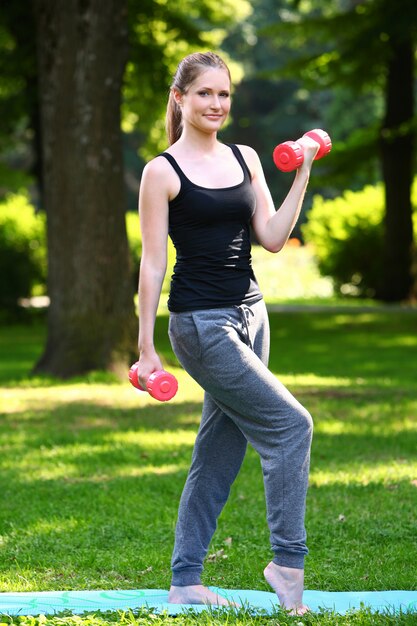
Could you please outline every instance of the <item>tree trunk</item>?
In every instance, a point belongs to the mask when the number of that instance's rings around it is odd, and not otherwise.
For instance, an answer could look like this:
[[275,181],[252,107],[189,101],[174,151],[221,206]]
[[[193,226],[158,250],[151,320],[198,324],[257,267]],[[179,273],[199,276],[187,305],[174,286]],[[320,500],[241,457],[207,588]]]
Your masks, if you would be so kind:
[[414,50],[411,39],[392,44],[392,55],[388,67],[386,94],[386,113],[381,135],[382,168],[385,185],[385,231],[383,261],[383,269],[380,289],[376,296],[386,302],[400,301],[409,298],[412,285],[412,258],[413,236],[411,193],[413,153],[413,96],[414,74],[413,70]]
[[127,10],[125,0],[34,0],[37,35],[38,63],[43,159],[44,200],[48,226],[48,291],[51,301],[48,318],[48,335],[45,351],[34,370],[65,377],[97,369],[109,369],[120,372],[126,367],[132,354],[136,330],[126,230],[120,119],[121,88],[127,56]]

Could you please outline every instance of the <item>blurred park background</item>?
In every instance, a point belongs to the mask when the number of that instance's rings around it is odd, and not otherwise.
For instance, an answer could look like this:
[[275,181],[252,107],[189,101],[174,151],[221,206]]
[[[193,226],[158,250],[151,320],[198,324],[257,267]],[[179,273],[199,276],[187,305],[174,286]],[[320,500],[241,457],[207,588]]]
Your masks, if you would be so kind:
[[[415,177],[417,1],[411,0],[174,0],[8,0],[0,4],[0,483],[0,592],[63,589],[168,588],[175,516],[200,418],[202,391],[179,366],[168,343],[166,299],[174,255],[170,246],[168,271],[156,326],[156,342],[165,366],[179,378],[179,393],[165,405],[134,391],[127,381],[128,365],[137,358],[137,283],[141,249],[136,197],[145,162],[165,148],[164,115],[170,81],[179,60],[190,51],[213,49],[226,58],[234,76],[232,116],[220,139],[250,145],[259,152],[277,207],[289,188],[293,175],[277,171],[271,158],[274,146],[314,128],[324,128],[334,141],[331,153],[314,165],[301,219],[284,251],[275,256],[253,245],[253,265],[271,314],[271,369],[313,413],[315,426],[307,517],[310,553],[306,570],[306,588],[334,590],[416,589],[417,428],[416,185]],[[229,588],[268,589],[261,573],[269,556],[261,472],[257,455],[250,448],[211,546],[204,582]],[[379,617],[364,610],[355,615],[278,616],[280,624],[364,626],[415,625],[416,612]],[[0,623],[27,625],[180,623],[161,616],[128,613],[85,618],[55,617],[28,620],[0,615]],[[226,615],[206,618],[206,624],[277,624],[277,618]]]
[[135,296],[141,249],[137,212],[138,187],[144,163],[165,148],[164,115],[169,86],[178,61],[190,51],[214,49],[228,60],[234,79],[232,116],[220,139],[250,145],[259,152],[277,207],[289,188],[293,175],[279,172],[272,162],[272,150],[281,141],[294,139],[312,128],[324,128],[334,141],[331,154],[315,164],[301,220],[293,233],[292,246],[280,256],[270,258],[254,245],[254,267],[268,301],[319,299],[412,305],[416,296],[416,258],[414,240],[416,224],[417,188],[414,183],[417,4],[414,0],[235,0],[213,1],[112,0],[88,1],[22,0],[2,3],[0,11],[0,112],[2,124],[0,138],[0,313],[3,323],[20,318],[24,305],[48,303],[46,345],[35,371],[64,377],[99,369],[121,370],[134,354],[136,337]]

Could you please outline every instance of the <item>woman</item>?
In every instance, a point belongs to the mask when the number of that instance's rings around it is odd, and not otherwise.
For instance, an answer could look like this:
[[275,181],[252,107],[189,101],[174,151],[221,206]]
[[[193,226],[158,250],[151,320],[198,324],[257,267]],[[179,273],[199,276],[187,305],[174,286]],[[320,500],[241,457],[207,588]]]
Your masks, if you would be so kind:
[[194,449],[192,463],[180,502],[172,563],[173,577],[168,600],[173,603],[229,604],[201,583],[203,562],[219,516],[243,461],[248,441],[260,455],[264,480],[273,559],[265,568],[264,575],[278,596],[281,606],[299,615],[307,610],[302,601],[304,578],[304,558],[307,553],[304,517],[312,428],[311,416],[268,369],[269,333],[267,313],[251,265],[249,229],[251,225],[259,243],[270,252],[278,252],[285,244],[298,218],[318,144],[309,138],[299,139],[304,149],[304,160],[280,209],[276,212],[256,151],[247,146],[224,145],[216,138],[230,111],[231,80],[229,70],[221,58],[211,52],[188,55],[179,65],[170,92],[167,111],[168,150],[148,163],[144,169],[139,196],[139,210],[142,234],[142,252],[139,287],[139,381],[143,386],[151,373],[163,368],[153,341],[155,319],[167,262],[167,239],[169,233],[176,247],[177,257],[168,304],[170,315],[169,335],[174,350],[183,367],[205,390],[202,418]]

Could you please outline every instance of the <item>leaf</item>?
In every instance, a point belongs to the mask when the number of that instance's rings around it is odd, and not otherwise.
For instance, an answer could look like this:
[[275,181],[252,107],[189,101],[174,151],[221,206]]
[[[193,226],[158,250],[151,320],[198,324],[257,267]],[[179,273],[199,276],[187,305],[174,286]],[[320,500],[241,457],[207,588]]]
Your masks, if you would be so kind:
[[207,559],[208,562],[215,562],[220,559],[226,559],[229,557],[228,556],[224,554],[224,549],[221,549],[208,556]]

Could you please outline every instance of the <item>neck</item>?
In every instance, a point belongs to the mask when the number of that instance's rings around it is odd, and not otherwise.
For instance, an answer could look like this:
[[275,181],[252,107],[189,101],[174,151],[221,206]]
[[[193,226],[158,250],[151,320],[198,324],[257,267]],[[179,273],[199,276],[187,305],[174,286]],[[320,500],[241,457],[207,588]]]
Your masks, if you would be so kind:
[[192,128],[185,127],[180,138],[176,144],[179,149],[186,151],[188,156],[196,156],[204,154],[205,155],[215,152],[221,144],[220,143],[217,138],[217,133],[202,133]]

